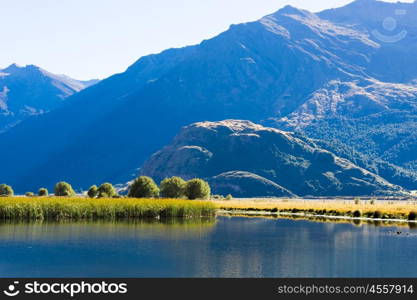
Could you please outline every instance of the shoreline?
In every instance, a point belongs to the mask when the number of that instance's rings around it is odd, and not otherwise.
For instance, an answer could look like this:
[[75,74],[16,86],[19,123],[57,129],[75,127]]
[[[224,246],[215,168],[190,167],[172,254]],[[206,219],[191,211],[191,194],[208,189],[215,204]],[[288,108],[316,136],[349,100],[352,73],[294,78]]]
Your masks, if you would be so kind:
[[417,201],[413,200],[402,201],[382,200],[377,201],[373,200],[351,200],[331,199],[309,200],[303,199],[256,198],[252,199],[211,200],[216,205],[219,214],[228,215],[269,216],[273,217],[282,216],[313,218],[325,218],[331,220],[341,220],[404,223],[417,224]]
[[338,216],[324,215],[320,215],[300,213],[284,213],[286,212],[278,213],[280,212],[275,213],[266,211],[246,211],[232,210],[234,211],[226,210],[220,210],[217,212],[217,216],[228,217],[257,217],[262,218],[266,217],[277,218],[283,217],[284,218],[289,217],[292,219],[301,219],[313,221],[320,221],[324,219],[328,220],[337,221],[355,221],[375,223],[380,222],[392,224],[404,225],[411,224],[417,224],[417,220],[393,219],[381,219],[361,217]]

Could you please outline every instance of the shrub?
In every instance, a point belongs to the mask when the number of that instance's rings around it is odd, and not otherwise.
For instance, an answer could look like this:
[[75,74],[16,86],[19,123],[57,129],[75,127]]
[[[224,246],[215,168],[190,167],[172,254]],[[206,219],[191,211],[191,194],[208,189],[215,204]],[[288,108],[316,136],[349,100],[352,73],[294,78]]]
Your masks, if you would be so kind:
[[365,212],[363,215],[368,218],[373,218],[374,216],[374,212],[368,211],[369,212]]
[[411,211],[408,216],[408,220],[412,221],[417,219],[417,212],[413,211]]
[[108,183],[103,183],[97,190],[97,197],[102,198],[110,198],[117,195],[117,193],[112,184]]
[[191,200],[200,199],[208,199],[210,196],[211,192],[209,184],[205,181],[201,179],[192,179],[187,182],[186,187],[186,191],[185,193],[187,197]]
[[47,189],[45,188],[40,188],[38,191],[38,196],[43,197],[45,197],[49,195],[49,193]]
[[64,196],[68,197],[75,196],[75,193],[71,185],[65,182],[60,182],[55,185],[54,192],[55,196]]
[[229,201],[233,199],[233,196],[230,194],[229,193],[226,197],[226,200],[230,200]]
[[26,192],[25,195],[27,197],[34,197],[34,193],[32,192]]
[[169,198],[181,198],[185,196],[185,193],[186,181],[179,177],[173,177],[171,178],[167,178],[162,181],[160,185],[160,193],[162,197]]
[[375,204],[375,200],[373,198],[370,202],[371,205],[374,205]]
[[11,187],[11,186],[4,184],[0,184],[0,196],[13,196],[14,194],[14,192],[12,188]]
[[87,192],[87,194],[89,198],[95,198],[98,194],[98,189],[96,185],[92,185],[94,186],[91,186]]
[[354,202],[355,202],[356,205],[359,205],[360,203],[360,198],[355,198]]
[[375,211],[373,215],[373,218],[379,219],[382,218],[383,214],[379,211]]
[[141,176],[134,180],[129,189],[128,196],[128,197],[135,198],[154,198],[158,197],[160,192],[158,187],[152,178],[145,176]]
[[353,217],[357,218],[361,217],[362,214],[361,211],[357,210],[356,209],[353,213]]

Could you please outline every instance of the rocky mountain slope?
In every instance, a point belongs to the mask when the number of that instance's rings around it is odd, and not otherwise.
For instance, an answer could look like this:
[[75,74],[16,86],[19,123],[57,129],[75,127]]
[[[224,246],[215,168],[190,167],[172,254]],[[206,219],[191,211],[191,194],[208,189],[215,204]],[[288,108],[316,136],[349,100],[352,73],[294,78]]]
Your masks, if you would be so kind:
[[367,74],[384,82],[404,83],[413,82],[416,78],[416,71],[417,57],[412,53],[416,53],[417,49],[416,36],[417,38],[417,25],[416,21],[417,11],[417,2],[409,3],[405,3],[397,2],[393,3],[376,0],[357,0],[343,7],[335,9],[331,9],[318,13],[319,17],[329,21],[340,26],[346,26],[365,35],[375,42],[379,44],[378,50],[369,56],[365,65]]
[[367,155],[370,159],[385,161],[412,171],[417,171],[417,144],[415,136],[417,125],[417,86],[406,84],[391,84],[372,81],[365,84],[357,82],[344,82],[332,81],[321,89],[317,90],[308,97],[305,103],[292,113],[278,121],[275,126],[289,130],[297,130],[311,137],[324,140],[331,146],[330,144],[339,142]]
[[[411,53],[417,52],[417,26],[415,20],[417,13],[417,3],[391,3],[369,0],[357,0],[346,6],[321,12],[317,16],[340,26],[347,26],[364,34],[380,45],[379,50],[367,58],[366,73],[379,80],[358,80],[346,82],[331,81],[307,97],[305,102],[293,112],[280,120],[274,125],[289,130],[298,130],[311,137],[324,140],[331,150],[335,150],[345,157],[352,158],[352,153],[363,153],[368,161],[389,163],[400,167],[397,173],[411,172],[415,174],[417,170],[417,144],[415,136],[417,108],[416,80],[417,74],[415,67],[417,63],[416,56]],[[415,183],[400,181],[396,183],[415,189]]]
[[310,140],[304,141],[290,133],[271,128],[267,128],[248,121],[234,120],[228,120],[217,122],[205,122],[193,124],[184,128],[172,143],[153,155],[144,165],[140,173],[160,180],[172,176],[180,176],[186,179],[197,177],[206,178],[211,183],[214,193],[227,194],[232,194],[239,197],[306,195],[320,196],[396,194],[402,191],[399,187],[391,184],[382,178],[357,166],[352,163],[318,147]]

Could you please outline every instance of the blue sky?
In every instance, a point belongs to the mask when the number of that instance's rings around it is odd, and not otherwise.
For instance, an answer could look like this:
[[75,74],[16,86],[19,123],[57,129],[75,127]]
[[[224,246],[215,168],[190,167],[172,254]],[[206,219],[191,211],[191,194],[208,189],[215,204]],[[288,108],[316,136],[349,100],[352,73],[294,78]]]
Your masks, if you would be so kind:
[[141,56],[162,51],[167,48],[184,46],[198,43],[202,40],[212,37],[225,30],[232,24],[255,20],[288,4],[313,11],[345,5],[352,0],[316,0],[312,1],[298,0],[128,0],[0,0],[0,33],[1,37],[0,68],[16,63],[21,65],[35,64],[55,73],[65,74],[80,79],[102,78],[123,71]]

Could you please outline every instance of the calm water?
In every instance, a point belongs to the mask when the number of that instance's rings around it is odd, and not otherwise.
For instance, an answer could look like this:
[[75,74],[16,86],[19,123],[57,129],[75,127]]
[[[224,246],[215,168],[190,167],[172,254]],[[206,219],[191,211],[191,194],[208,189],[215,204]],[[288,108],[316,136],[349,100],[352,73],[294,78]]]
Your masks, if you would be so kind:
[[[46,224],[0,224],[0,277],[7,277],[417,277],[417,231],[406,228],[382,227],[371,225],[356,226],[351,224],[331,223],[319,223],[303,221],[219,217],[215,220],[202,223],[94,223]],[[396,235],[396,230],[401,230],[404,234]]]

